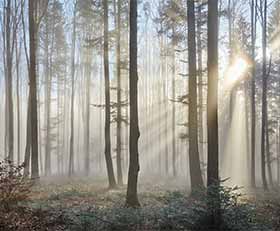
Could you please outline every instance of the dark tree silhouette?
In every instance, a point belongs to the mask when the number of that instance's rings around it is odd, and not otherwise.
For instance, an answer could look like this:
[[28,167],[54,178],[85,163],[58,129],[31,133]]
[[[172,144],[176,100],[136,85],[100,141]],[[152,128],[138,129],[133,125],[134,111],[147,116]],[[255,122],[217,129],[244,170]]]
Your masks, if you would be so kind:
[[203,186],[202,173],[201,175],[200,161],[198,148],[198,144],[197,121],[198,121],[197,114],[197,72],[196,57],[197,59],[196,50],[196,40],[195,17],[195,5],[193,0],[189,0],[187,3],[188,30],[188,54],[189,76],[189,85],[188,83],[189,91],[189,110],[188,114],[189,122],[189,161],[191,184],[192,190]]
[[140,168],[139,165],[138,141],[140,134],[138,120],[138,83],[137,60],[137,0],[130,0],[130,26],[129,55],[129,90],[130,112],[130,126],[129,149],[130,158],[129,165],[128,180],[126,200],[126,206],[131,207],[136,207],[140,206],[138,199],[137,191],[138,173]]
[[107,170],[108,177],[109,183],[109,188],[113,188],[116,187],[116,182],[114,174],[112,159],[111,154],[111,148],[110,127],[110,120],[111,116],[110,109],[110,86],[109,69],[108,38],[108,2],[107,0],[103,0],[104,16],[104,66],[105,88],[105,154]]
[[30,59],[29,82],[30,107],[31,135],[31,177],[35,179],[39,177],[38,156],[38,125],[37,104],[37,95],[36,72],[36,52],[37,44],[36,46],[37,40],[37,27],[35,23],[35,12],[37,8],[37,1],[29,0],[29,39]]
[[207,181],[209,201],[210,215],[210,225],[215,227],[219,227],[220,223],[220,216],[219,209],[215,203],[215,201],[219,200],[219,193],[218,189],[219,179],[219,158],[218,115],[218,0],[212,0],[208,2],[208,84],[207,107],[207,123],[208,145],[208,154],[207,177]]

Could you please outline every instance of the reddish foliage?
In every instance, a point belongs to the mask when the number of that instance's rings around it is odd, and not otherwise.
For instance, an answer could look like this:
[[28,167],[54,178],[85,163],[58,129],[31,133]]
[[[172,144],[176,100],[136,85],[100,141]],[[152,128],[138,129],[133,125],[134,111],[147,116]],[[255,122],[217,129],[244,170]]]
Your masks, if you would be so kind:
[[3,210],[8,211],[19,203],[27,199],[31,189],[32,184],[33,184],[31,180],[24,176],[23,173],[24,165],[20,165],[18,166],[14,165],[11,161],[7,160],[3,161],[0,161],[0,210]]

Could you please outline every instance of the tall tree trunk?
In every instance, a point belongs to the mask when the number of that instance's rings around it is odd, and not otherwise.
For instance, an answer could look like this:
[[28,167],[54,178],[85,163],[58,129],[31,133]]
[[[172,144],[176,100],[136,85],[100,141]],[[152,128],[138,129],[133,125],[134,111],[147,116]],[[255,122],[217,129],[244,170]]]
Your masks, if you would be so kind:
[[268,158],[266,158],[268,174],[269,185],[272,186],[273,186],[273,179],[272,172],[272,168],[271,163],[272,165],[272,160],[270,150],[270,139],[269,132],[268,119],[266,122],[265,136],[267,137],[265,139],[266,143],[265,148],[266,146],[266,157]]
[[255,50],[256,30],[256,13],[255,8],[256,10],[256,4],[255,0],[251,0],[251,42],[252,46],[251,53],[253,64],[252,70],[251,91],[251,187],[254,188],[256,187],[255,170],[255,142],[256,136],[255,138],[256,122],[256,115],[255,94]]
[[110,109],[111,111],[110,102],[110,85],[109,70],[108,37],[108,2],[107,0],[103,0],[104,16],[104,66],[105,88],[105,157],[106,161],[108,178],[109,182],[109,188],[113,188],[116,187],[116,183],[114,173],[111,152],[110,122],[111,116]]
[[64,174],[64,167],[65,157],[65,153],[67,153],[67,144],[66,133],[68,136],[68,132],[67,134],[66,132],[68,121],[67,110],[68,106],[67,102],[69,102],[67,98],[68,98],[67,82],[68,80],[66,77],[67,70],[67,66],[65,64],[65,74],[63,82],[63,93],[64,91],[63,100],[63,117],[65,118],[62,123],[63,123],[63,136],[62,134],[63,140],[61,158],[61,173]]
[[[235,14],[231,11],[233,11],[232,4],[232,0],[228,0],[228,17],[229,35],[229,61],[230,65],[231,65],[233,58],[233,49],[234,51],[233,42],[233,21],[233,14]],[[229,115],[228,126],[227,130],[229,131],[231,127],[232,118],[234,111],[234,97],[235,91],[233,88],[230,92],[229,99]]]
[[267,35],[266,37],[267,29],[267,0],[264,0],[264,2],[261,8],[263,8],[263,18],[262,39],[262,54],[263,58],[262,62],[263,62],[262,66],[263,76],[262,75],[263,82],[262,103],[262,115],[261,136],[261,171],[263,186],[264,190],[268,190],[268,187],[266,178],[265,157],[265,135],[267,116],[267,67],[266,69],[267,61],[267,57],[266,59],[267,51]]
[[18,40],[16,36],[16,78],[16,89],[17,107],[17,162],[18,166],[20,163],[21,145],[21,133],[20,135],[21,129],[21,122],[20,99],[20,79],[19,70],[20,72],[19,64],[20,66],[21,48],[21,42],[20,42],[19,48],[17,43],[18,41]]
[[[199,130],[199,151],[201,158],[202,165],[203,164],[205,164],[204,157],[204,140],[203,115],[203,107],[204,109],[203,100],[203,77],[202,50],[202,6],[199,6],[198,10],[197,29],[197,40],[198,68],[198,94],[199,100],[198,98],[199,104],[199,120],[198,118],[199,126],[198,124]],[[199,4],[201,4],[201,1],[199,1]],[[204,176],[204,173],[202,173],[202,176]]]
[[28,176],[30,173],[30,161],[31,155],[30,157],[31,151],[31,99],[29,94],[28,98],[27,115],[26,135],[26,145],[25,149],[24,164],[25,164],[24,169],[24,176]]
[[[176,164],[177,160],[176,145],[176,126],[175,121],[176,111],[175,104],[176,103],[172,102],[172,119],[171,117],[172,125],[172,164],[173,176],[176,177],[177,175],[177,168]],[[175,68],[176,63],[175,56],[175,43],[176,42],[172,41],[172,87],[171,85],[172,91],[172,100],[175,100],[176,95],[175,94],[176,85],[175,76]],[[174,33],[174,28],[173,30],[173,35]]]
[[85,138],[84,136],[85,142],[85,170],[86,176],[88,176],[90,171],[90,127],[90,92],[91,78],[90,55],[91,49],[85,51],[86,59],[85,73],[86,77],[86,100],[85,105],[86,103],[85,120]]
[[122,167],[122,163],[121,148],[122,139],[121,134],[122,136],[121,129],[122,118],[121,111],[121,103],[122,105],[121,98],[121,93],[122,89],[121,80],[121,49],[120,45],[121,41],[120,42],[121,36],[121,1],[119,0],[117,2],[117,8],[116,5],[116,0],[114,1],[115,15],[115,24],[117,28],[116,39],[116,54],[117,74],[117,139],[116,143],[117,143],[116,147],[117,159],[117,180],[119,185],[123,185]]
[[41,107],[40,103],[41,105],[40,94],[40,89],[37,88],[38,100],[38,131],[39,135],[38,133],[38,147],[39,145],[38,152],[39,152],[38,155],[39,161],[38,159],[39,163],[39,171],[42,176],[44,173],[43,163],[42,150],[42,140],[41,123]]
[[60,166],[61,158],[61,154],[60,137],[60,79],[57,79],[57,119],[56,117],[57,123],[57,139],[56,137],[57,145],[56,149],[57,161],[57,174],[59,175],[61,171]]
[[138,116],[138,87],[137,54],[137,0],[130,0],[130,28],[129,51],[129,88],[130,110],[130,126],[129,149],[130,157],[128,177],[128,182],[126,200],[126,206],[132,207],[136,207],[140,206],[138,199],[137,191],[138,173],[140,169],[139,162],[138,144],[138,140],[140,136]]
[[187,3],[188,30],[188,53],[189,75],[188,89],[189,95],[189,108],[188,112],[189,130],[189,165],[190,171],[191,185],[192,191],[202,186],[203,186],[202,173],[201,175],[200,161],[198,149],[198,144],[197,121],[197,81],[196,56],[197,58],[196,51],[196,47],[195,12],[195,5],[193,0],[189,0]]
[[12,38],[12,21],[11,23],[12,15],[12,6],[11,4],[12,0],[7,0],[7,4],[5,7],[5,31],[6,39],[5,37],[6,44],[5,45],[6,53],[6,70],[5,74],[7,75],[7,79],[6,94],[7,99],[6,104],[7,102],[8,116],[8,138],[7,136],[8,140],[7,139],[8,145],[8,159],[12,161],[14,160],[14,125],[13,104],[13,99],[12,94],[13,90],[12,68],[13,60],[13,52],[12,43],[14,38]]
[[37,99],[36,68],[36,61],[37,35],[37,31],[35,23],[35,12],[37,9],[37,4],[34,0],[29,0],[29,37],[30,59],[30,64],[29,79],[30,89],[29,87],[30,92],[31,122],[31,140],[32,138],[31,147],[31,153],[32,153],[31,157],[32,161],[31,166],[31,177],[34,179],[39,178],[38,157],[38,129],[37,106]]
[[51,82],[52,77],[50,72],[51,66],[50,62],[49,61],[50,57],[49,56],[49,35],[50,31],[48,29],[49,24],[48,17],[46,17],[46,37],[44,43],[45,48],[44,46],[45,58],[44,56],[45,61],[44,65],[45,83],[45,127],[46,131],[45,136],[45,169],[44,169],[46,176],[50,175],[50,167],[51,163],[50,156],[51,147],[50,140],[50,117],[51,97]]
[[[163,90],[163,94],[164,114],[164,146],[165,146],[164,150],[166,162],[166,165],[170,166],[169,165],[168,158],[169,160],[168,144],[169,140],[168,139],[168,97],[167,90],[168,66],[168,60],[166,54],[164,57],[165,73],[162,86]],[[173,160],[172,163],[173,176],[176,176],[176,168],[175,164],[176,160]],[[165,46],[167,43],[167,36],[165,36]]]
[[72,41],[71,60],[71,110],[70,115],[71,113],[70,124],[70,140],[69,157],[68,176],[71,177],[74,173],[74,107],[75,87],[75,59],[76,39],[76,13],[77,1],[75,1],[74,11],[73,24]]
[[[217,185],[219,184],[219,147],[218,124],[218,59],[218,0],[212,0],[208,2],[208,84],[207,107],[207,125],[208,147],[208,154],[207,177],[207,186],[211,188],[208,190],[209,202],[209,209],[211,209],[210,213],[211,217],[210,222],[215,228],[219,228],[220,224],[220,209],[212,202],[219,200],[219,193],[217,189]],[[214,186],[214,188],[210,187]]]

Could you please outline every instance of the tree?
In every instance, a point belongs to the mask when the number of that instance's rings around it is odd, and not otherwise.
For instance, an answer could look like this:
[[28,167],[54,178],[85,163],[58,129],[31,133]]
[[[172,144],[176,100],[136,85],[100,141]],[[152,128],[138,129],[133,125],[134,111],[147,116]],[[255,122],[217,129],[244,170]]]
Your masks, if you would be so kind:
[[116,187],[116,183],[114,173],[112,160],[111,153],[111,148],[110,127],[110,121],[111,117],[110,108],[110,85],[109,70],[109,66],[108,35],[108,2],[107,0],[103,0],[104,20],[104,66],[105,88],[105,155],[109,184],[109,188],[113,188]]
[[190,170],[191,184],[192,190],[203,186],[202,173],[201,175],[200,161],[198,148],[198,144],[197,121],[198,121],[197,114],[197,81],[196,48],[195,10],[195,5],[193,0],[187,1],[188,23],[188,54],[189,76],[189,81],[188,85],[189,89],[189,109],[188,113],[189,129],[189,164]]
[[[52,86],[52,82],[53,76],[51,68],[52,68],[52,61],[51,63],[52,57],[51,58],[50,55],[53,44],[52,37],[53,27],[53,23],[50,22],[53,21],[53,16],[52,18],[51,12],[47,12],[47,14],[43,21],[44,23],[44,35],[45,35],[43,39],[44,49],[44,66],[45,88],[45,116],[44,114],[45,120],[45,128],[46,132],[45,137],[45,173],[47,176],[50,175],[51,169],[51,140],[50,135],[51,131],[51,123],[50,119],[51,115],[51,108]],[[54,9],[47,9],[51,11]]]
[[76,11],[77,1],[75,1],[74,10],[73,24],[72,38],[71,60],[71,110],[70,115],[71,113],[70,126],[70,146],[69,159],[68,176],[72,176],[74,173],[74,107],[75,87],[75,60],[76,40]]
[[[44,117],[45,119],[45,175],[51,175],[52,169],[53,150],[56,149],[58,168],[60,165],[60,126],[61,122],[60,119],[61,115],[60,110],[60,93],[61,83],[66,74],[65,73],[65,67],[66,63],[65,58],[66,54],[66,50],[65,46],[66,42],[63,25],[64,25],[63,4],[56,0],[51,0],[48,5],[48,9],[46,9],[46,13],[41,25],[39,36],[43,45],[42,49],[43,53],[44,81],[43,81],[45,89],[45,113]],[[54,95],[56,95],[57,101],[57,111],[56,116],[53,116],[53,101]],[[54,86],[56,82],[57,88],[57,93],[55,94]],[[38,91],[38,100],[40,95]]]
[[256,115],[255,94],[255,50],[256,30],[256,4],[255,0],[251,0],[251,47],[252,45],[251,51],[251,55],[253,63],[252,73],[251,90],[251,187],[255,188],[256,186],[255,173],[255,141],[256,119]]
[[[205,144],[204,137],[204,98],[203,89],[204,85],[203,78],[204,80],[203,69],[203,50],[204,46],[203,41],[203,23],[204,19],[203,14],[203,5],[204,7],[203,1],[199,1],[198,11],[197,22],[197,53],[198,74],[197,72],[198,78],[198,98],[199,96],[198,103],[199,101],[198,109],[199,113],[198,118],[199,126],[198,124],[199,130],[199,152],[201,157],[201,161],[204,166],[205,162],[204,158],[205,154],[204,150],[204,142]],[[203,171],[202,175],[204,176],[205,175],[204,170],[201,171]]]
[[264,190],[268,190],[267,180],[266,179],[265,158],[265,145],[266,133],[267,113],[267,62],[267,34],[266,36],[267,30],[267,0],[263,0],[265,2],[261,3],[261,7],[263,10],[263,15],[262,36],[262,78],[263,82],[262,101],[262,110],[261,137],[261,173],[263,184],[263,186]]
[[[208,154],[207,177],[207,181],[209,201],[209,207],[212,208],[211,213],[210,223],[215,227],[219,227],[220,219],[219,208],[215,208],[214,201],[218,199],[219,201],[219,194],[217,185],[219,185],[219,153],[218,120],[218,0],[212,0],[208,2],[208,84],[207,107],[207,125],[208,147]],[[214,194],[210,192],[212,185],[215,191],[214,195],[215,199],[210,197]]]
[[37,95],[36,66],[37,34],[37,30],[35,20],[36,11],[37,7],[37,1],[29,0],[29,43],[30,60],[29,75],[29,81],[30,109],[31,132],[31,161],[32,159],[31,166],[31,176],[34,180],[39,177],[38,158],[38,126],[37,103]]
[[78,33],[78,37],[80,37],[81,47],[80,46],[81,54],[81,67],[82,71],[81,76],[84,80],[81,79],[84,85],[81,89],[85,89],[85,94],[82,94],[84,105],[82,112],[84,125],[84,152],[85,156],[84,161],[84,171],[86,176],[88,176],[90,172],[90,137],[91,133],[90,124],[91,113],[90,109],[91,95],[91,81],[93,65],[92,65],[94,61],[93,56],[93,52],[97,45],[93,42],[91,43],[93,35],[93,31],[97,28],[95,26],[100,23],[100,14],[94,12],[100,10],[100,6],[98,2],[95,3],[89,0],[78,0],[77,3],[77,23],[78,27],[77,29]]
[[16,43],[15,47],[16,61],[16,89],[17,107],[17,165],[19,165],[21,160],[20,161],[21,147],[21,115],[20,98],[20,93],[21,95],[20,88],[20,63],[21,55],[22,41],[21,43],[20,41],[18,45],[18,38],[19,36],[16,35]]
[[121,85],[121,34],[121,1],[119,0],[117,2],[117,8],[116,5],[116,0],[114,1],[115,15],[115,24],[117,28],[116,37],[116,54],[117,74],[117,125],[117,145],[116,149],[117,157],[117,180],[119,185],[123,185],[122,168],[121,145],[122,140],[121,133],[121,125],[122,121],[121,108],[122,101],[121,103],[121,90],[122,92]]
[[130,20],[129,18],[130,26],[129,53],[129,92],[130,114],[130,119],[129,152],[129,165],[128,180],[126,200],[126,206],[131,207],[139,207],[140,205],[138,198],[137,191],[138,173],[140,169],[139,163],[138,142],[140,135],[138,120],[138,86],[137,55],[137,0],[131,0],[130,3]]
[[[14,2],[12,0],[8,0],[3,2],[4,9],[3,10],[3,22],[2,26],[3,34],[3,57],[4,65],[5,87],[5,91],[6,95],[5,102],[5,111],[6,109],[5,118],[5,153],[10,161],[14,161],[14,120],[13,97],[13,72],[14,62],[13,64],[15,50],[17,50],[17,37],[19,21],[19,15],[20,3]],[[15,58],[17,62],[17,57],[15,57]]]
[[208,2],[208,65],[208,85],[207,106],[208,144],[208,162],[207,175],[208,179],[207,184],[209,186],[216,184],[219,179],[219,174],[218,170],[219,166],[218,161],[219,156],[218,147],[218,6],[217,8],[218,2],[217,0],[212,1]]
[[[170,44],[170,48],[169,55],[167,51],[165,56],[170,55],[171,57],[171,76],[172,74],[171,87],[172,108],[171,117],[171,132],[172,136],[171,140],[172,166],[172,174],[175,178],[178,173],[177,166],[178,154],[177,156],[176,139],[176,88],[178,87],[176,84],[176,47],[181,43],[185,42],[185,26],[187,19],[185,12],[184,1],[171,0],[167,0],[162,3],[161,0],[159,6],[159,18],[155,21],[159,23],[160,27],[158,33],[164,35],[171,40]],[[166,83],[164,83],[162,87],[166,88]],[[165,127],[165,132],[167,130]],[[166,92],[163,93],[166,95]]]

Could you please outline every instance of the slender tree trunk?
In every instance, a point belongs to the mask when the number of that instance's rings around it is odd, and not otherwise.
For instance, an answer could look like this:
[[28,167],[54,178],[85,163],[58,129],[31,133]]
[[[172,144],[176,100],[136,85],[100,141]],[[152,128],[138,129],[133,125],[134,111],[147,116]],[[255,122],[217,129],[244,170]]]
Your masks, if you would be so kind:
[[[102,165],[103,163],[103,150],[102,146],[103,140],[103,129],[102,125],[103,121],[103,116],[102,110],[99,110],[99,122],[100,120],[99,127],[99,142],[100,146],[99,153],[99,170],[100,172],[103,171]],[[103,86],[103,71],[101,70],[105,69],[103,67],[103,61],[101,57],[100,70],[100,91],[99,100],[99,104],[102,105],[102,90],[101,86]],[[101,55],[102,57],[102,54]]]
[[188,112],[189,130],[189,165],[190,171],[191,185],[192,191],[198,188],[203,186],[202,173],[201,175],[200,161],[198,147],[197,119],[197,81],[196,56],[197,58],[196,51],[196,43],[195,20],[195,5],[193,0],[187,1],[188,27],[188,53],[189,75],[188,89],[189,95],[189,108]]
[[117,11],[116,8],[116,0],[114,1],[115,15],[115,24],[117,28],[116,39],[116,54],[117,74],[117,145],[116,149],[117,157],[117,180],[119,185],[123,185],[122,168],[121,144],[122,140],[121,134],[121,125],[122,121],[121,108],[122,101],[121,103],[121,90],[122,92],[121,85],[121,49],[120,45],[121,33],[121,1],[119,0],[117,2]]
[[[198,11],[197,30],[197,44],[198,64],[198,84],[199,84],[198,88],[199,104],[199,120],[198,118],[199,126],[199,152],[201,157],[201,161],[203,165],[205,164],[204,157],[204,140],[203,115],[203,107],[204,109],[203,102],[203,77],[202,50],[202,23],[202,6],[199,6]],[[204,173],[202,173],[202,176],[204,176]],[[201,4],[201,1],[198,3]]]
[[[166,165],[170,166],[169,165],[168,158],[169,160],[168,144],[169,140],[168,139],[168,102],[167,87],[168,69],[168,65],[167,56],[164,56],[165,74],[163,81],[162,88],[163,88],[164,110],[164,142],[165,146],[164,150],[166,162]],[[173,172],[173,176],[176,176],[176,168],[175,164],[176,160],[173,160],[172,163],[173,167],[172,168]],[[167,43],[167,35],[165,38],[165,46]]]
[[108,37],[108,2],[107,0],[103,0],[104,14],[104,66],[105,88],[105,157],[106,161],[108,178],[109,182],[109,188],[113,188],[116,187],[116,183],[114,173],[112,160],[111,153],[111,141],[110,122],[111,116],[110,109],[111,111],[110,102],[110,85],[109,70]]
[[251,187],[254,188],[256,187],[255,172],[255,142],[256,118],[255,113],[256,115],[255,95],[255,48],[256,28],[256,14],[255,10],[256,8],[256,4],[255,0],[251,0],[251,40],[252,46],[251,53],[253,64],[252,72],[251,89]]
[[57,153],[56,151],[57,159],[57,174],[59,175],[61,171],[60,167],[61,157],[60,159],[61,154],[60,137],[60,79],[57,79],[57,116],[56,121],[57,119],[57,137],[56,142],[57,140],[57,148],[56,146]]
[[[219,230],[220,222],[220,210],[217,206],[213,201],[219,200],[219,193],[217,189],[217,185],[219,184],[219,153],[218,118],[218,0],[212,0],[208,2],[208,84],[207,107],[207,125],[208,147],[208,154],[207,177],[207,186],[210,187],[210,191],[208,190],[209,203],[208,207],[210,210],[210,224]],[[211,189],[212,185],[215,188]]]
[[[233,49],[234,51],[233,42],[233,32],[233,14],[235,14],[231,11],[233,11],[232,4],[232,0],[228,0],[228,17],[229,35],[229,61],[230,65],[231,65],[233,58]],[[234,111],[234,99],[235,91],[233,88],[230,92],[229,99],[229,114],[228,127],[228,131],[230,130],[231,126],[232,118]]]
[[25,149],[24,164],[25,164],[24,169],[24,175],[27,176],[30,174],[30,170],[31,146],[31,101],[30,103],[31,99],[29,94],[28,98],[27,115],[26,135],[26,145]]
[[5,8],[6,13],[5,14],[6,17],[5,22],[6,22],[5,27],[5,31],[6,39],[5,37],[6,45],[6,68],[7,82],[6,91],[8,115],[8,147],[8,159],[12,161],[14,160],[14,124],[13,103],[13,99],[12,94],[13,90],[13,81],[12,76],[13,60],[12,43],[14,38],[12,38],[12,24],[11,20],[12,18],[12,14],[11,10],[12,6],[11,4],[12,0],[7,0]]
[[51,97],[51,82],[52,77],[50,72],[51,66],[50,62],[49,61],[50,57],[49,56],[49,33],[48,26],[49,24],[48,17],[46,17],[46,37],[44,43],[45,48],[44,46],[45,58],[44,56],[45,61],[44,65],[45,79],[45,127],[46,131],[45,136],[45,169],[44,169],[46,176],[50,175],[50,164],[51,166],[50,159],[50,152],[51,148],[50,139],[50,117]]
[[138,117],[138,86],[137,55],[137,0],[130,0],[130,23],[129,56],[129,87],[130,109],[130,126],[129,149],[130,157],[128,177],[128,182],[126,200],[126,206],[131,207],[139,207],[140,205],[138,198],[137,191],[138,173],[140,169],[139,162],[138,144],[138,140],[140,136]]
[[20,163],[21,145],[21,133],[20,135],[21,129],[21,121],[20,98],[20,77],[19,73],[20,69],[19,70],[21,51],[21,42],[18,48],[17,39],[16,37],[16,78],[16,89],[17,107],[17,162],[18,166]]
[[90,76],[91,78],[91,73],[90,68],[91,70],[90,63],[90,55],[91,49],[88,50],[84,52],[86,52],[86,64],[85,68],[86,80],[86,100],[85,105],[86,103],[85,122],[85,138],[84,136],[85,142],[85,170],[86,176],[88,176],[90,171],[90,127],[90,89],[91,81]]
[[[176,164],[177,160],[176,145],[176,126],[175,121],[176,111],[175,104],[176,103],[172,102],[172,119],[171,117],[172,123],[172,160],[172,164],[173,176],[176,177],[177,175],[177,168]],[[175,58],[175,44],[173,40],[172,45],[172,87],[171,85],[172,91],[172,100],[175,100],[175,91],[176,87],[175,76],[175,68],[176,63]]]
[[272,172],[272,168],[271,163],[272,165],[272,160],[270,150],[270,141],[269,132],[268,121],[266,121],[266,126],[265,133],[266,137],[265,139],[266,143],[265,147],[266,147],[267,164],[268,174],[269,185],[272,186],[273,186],[273,179]]
[[31,168],[31,177],[34,179],[39,178],[38,157],[38,131],[37,100],[37,96],[36,69],[36,64],[37,32],[35,21],[35,12],[37,8],[37,4],[33,0],[29,0],[29,27],[30,61],[30,69],[29,76],[30,86],[29,91],[30,89],[31,119],[31,136],[32,140],[31,145],[31,153],[32,153],[31,157],[32,161]]
[[75,59],[76,39],[76,11],[77,3],[75,0],[74,13],[73,22],[72,41],[71,60],[71,99],[70,126],[70,140],[69,157],[68,176],[71,177],[74,173],[74,107],[75,87]]
[[65,64],[65,72],[63,88],[64,95],[63,96],[63,117],[65,118],[63,121],[63,136],[62,134],[63,139],[62,150],[63,148],[61,159],[61,173],[64,174],[64,167],[65,157],[65,153],[67,153],[67,146],[66,133],[68,136],[68,133],[66,131],[67,127],[66,127],[68,123],[67,109],[68,105],[67,102],[69,102],[67,98],[68,98],[67,81],[66,75],[67,71],[67,67]]
[[39,171],[41,174],[42,176],[44,173],[43,163],[42,150],[42,140],[41,123],[41,116],[40,118],[41,111],[41,107],[40,103],[41,105],[40,96],[40,91],[41,90],[37,89],[38,99],[38,134],[39,132],[38,138],[39,150],[38,148],[39,154],[38,153],[39,157]]
[[[247,166],[247,170],[248,176],[249,178],[251,173],[250,166],[250,155],[251,151],[250,140],[250,95],[248,89],[249,91],[250,86],[250,82],[248,81],[243,83],[244,90],[244,94],[245,100],[244,99],[245,115],[245,119],[246,143],[246,148]],[[250,179],[247,183],[247,180],[246,183],[250,184]]]
[[264,0],[264,4],[262,8],[264,9],[263,13],[263,17],[264,21],[263,20],[262,43],[262,50],[263,62],[262,66],[263,76],[263,82],[262,103],[262,115],[261,136],[261,172],[264,190],[268,190],[268,187],[266,178],[265,157],[265,135],[267,116],[267,67],[266,69],[267,61],[267,57],[266,59],[267,51],[267,35],[266,37],[267,29],[267,0]]

